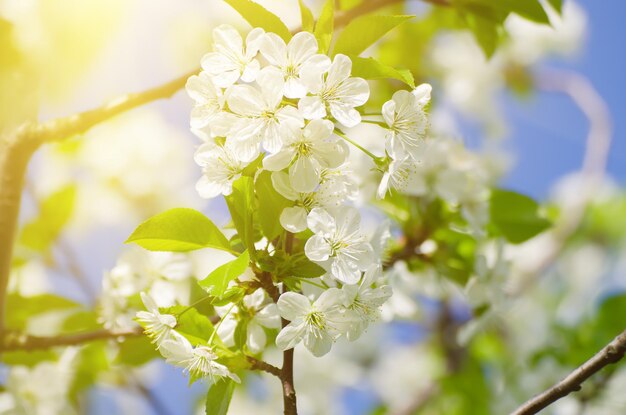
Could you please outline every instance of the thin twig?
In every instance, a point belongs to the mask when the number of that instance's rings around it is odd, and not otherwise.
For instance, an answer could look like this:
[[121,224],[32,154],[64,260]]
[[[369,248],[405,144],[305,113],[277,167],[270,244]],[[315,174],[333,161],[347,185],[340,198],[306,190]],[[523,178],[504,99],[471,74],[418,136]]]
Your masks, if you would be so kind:
[[281,379],[282,374],[281,369],[266,362],[262,361],[250,356],[246,356],[246,358],[251,365],[250,369],[255,370],[263,371],[267,373],[271,374]]
[[547,390],[531,399],[510,414],[513,415],[530,415],[535,414],[560,399],[570,394],[570,393],[579,391],[585,381],[605,367],[609,365],[617,362],[623,358],[626,352],[626,330],[625,330],[589,360],[575,370],[562,380]]
[[6,332],[0,346],[0,352],[23,351],[30,351],[46,349],[53,347],[79,345],[87,342],[94,341],[112,339],[120,339],[141,336],[144,329],[138,328],[134,330],[117,332],[104,329],[79,333],[65,334],[54,336],[35,336],[19,333]]

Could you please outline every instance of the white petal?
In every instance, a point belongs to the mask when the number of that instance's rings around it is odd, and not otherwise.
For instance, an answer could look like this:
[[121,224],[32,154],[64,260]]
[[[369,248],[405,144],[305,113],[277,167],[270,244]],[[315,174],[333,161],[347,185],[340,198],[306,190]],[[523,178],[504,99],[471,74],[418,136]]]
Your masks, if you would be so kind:
[[298,198],[298,194],[292,189],[289,179],[288,174],[283,172],[274,172],[271,177],[273,186],[282,196],[290,200],[294,201]]
[[323,102],[319,96],[306,96],[301,99],[298,103],[298,108],[302,114],[306,119],[315,119],[322,118],[326,116],[326,110],[325,106]]
[[332,263],[331,268],[331,275],[338,280],[344,283],[349,284],[355,284],[359,282],[361,274],[357,266],[354,262],[350,261],[344,256],[337,256]]
[[298,32],[290,41],[286,53],[288,54],[290,61],[294,64],[299,65],[303,63],[308,59],[317,53],[318,45],[314,35],[308,32]]
[[308,258],[313,261],[318,262],[326,261],[330,256],[332,252],[331,247],[324,237],[318,235],[314,235],[308,239],[305,245],[305,253]]
[[283,328],[280,332],[276,338],[276,344],[279,349],[283,350],[287,350],[292,348],[302,340],[302,337],[305,331],[305,327],[302,323],[295,325],[294,323],[290,323],[290,324]]
[[260,72],[260,63],[255,59],[245,65],[243,71],[241,75],[241,80],[245,82],[252,82],[256,80]]
[[329,288],[321,294],[318,298],[314,303],[314,305],[317,310],[324,311],[330,310],[343,305],[345,302],[344,292],[340,289],[336,288]]
[[293,206],[295,207],[288,207],[283,209],[279,218],[280,222],[284,229],[288,230],[289,232],[296,233],[301,232],[307,229],[307,213],[304,207]]
[[306,297],[301,294],[290,292],[284,292],[279,298],[277,304],[280,315],[287,320],[292,321],[299,317],[306,315],[309,311],[311,307],[311,303]]
[[259,90],[249,85],[236,85],[228,91],[227,99],[228,105],[230,110],[237,114],[245,116],[260,116],[264,108],[264,100]]
[[243,41],[238,31],[229,25],[223,24],[213,29],[213,37],[214,45],[216,50],[232,51],[241,53],[243,49]]
[[266,341],[266,335],[262,327],[256,323],[253,318],[248,325],[247,332],[247,344],[249,349],[254,353],[259,353],[265,347]]
[[321,331],[320,336],[316,336],[312,333],[308,333],[305,335],[304,342],[305,346],[314,356],[319,357],[323,356],[331,350],[333,342],[333,338],[325,331]]
[[341,54],[337,54],[334,59],[328,71],[328,75],[326,81],[327,85],[335,85],[345,80],[349,77],[351,72],[352,64],[351,60],[345,55]]
[[329,103],[330,111],[333,117],[343,125],[347,127],[353,127],[357,125],[361,122],[361,117],[359,112],[352,107],[347,105],[343,105],[338,103]]
[[418,103],[423,106],[429,103],[431,99],[432,85],[425,83],[416,87],[414,91],[412,91],[413,95],[417,98]]
[[280,328],[281,322],[278,310],[277,305],[273,303],[270,303],[257,312],[254,318],[260,324],[265,327],[270,328]]
[[304,193],[308,193],[313,192],[319,183],[319,169],[310,157],[299,157],[289,170],[289,177],[294,190]]
[[271,64],[282,68],[287,64],[287,47],[283,39],[273,33],[266,33],[260,43],[260,51],[263,56]]
[[308,226],[313,232],[318,233],[322,232],[324,233],[333,234],[336,229],[336,223],[334,218],[325,210],[321,208],[314,208],[309,214],[307,221]]
[[284,79],[281,73],[275,68],[271,67],[267,67],[260,72],[257,79],[257,83],[260,85],[261,91],[265,104],[264,109],[270,109],[272,110],[276,109],[282,100],[283,96],[284,83]]
[[291,77],[285,81],[284,90],[284,94],[286,98],[296,99],[304,97],[307,93],[307,89],[303,82],[298,78]]

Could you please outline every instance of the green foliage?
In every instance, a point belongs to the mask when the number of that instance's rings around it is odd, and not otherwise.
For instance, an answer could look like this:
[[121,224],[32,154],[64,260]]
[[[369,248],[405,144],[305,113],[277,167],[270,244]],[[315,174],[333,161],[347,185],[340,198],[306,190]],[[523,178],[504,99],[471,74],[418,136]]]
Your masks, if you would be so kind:
[[162,251],[185,252],[209,247],[227,251],[231,251],[229,242],[213,222],[201,213],[193,209],[185,208],[174,208],[154,216],[139,225],[125,243],[133,242],[150,251]]
[[6,365],[18,365],[30,367],[33,367],[42,362],[47,361],[57,361],[57,356],[52,350],[40,350],[30,351],[16,350],[18,351],[3,352],[0,359],[1,362]]
[[288,42],[292,36],[286,25],[274,14],[269,11],[259,4],[249,0],[223,0],[232,7],[253,27],[259,27],[265,29],[266,31],[275,33]]
[[29,319],[35,316],[49,312],[69,310],[81,308],[81,305],[71,300],[51,294],[44,294],[28,297],[24,297],[16,293],[9,293],[6,299],[6,307],[8,311],[7,315],[6,328],[13,330],[24,330]]
[[281,278],[293,277],[300,278],[314,278],[319,277],[326,273],[324,269],[315,263],[311,261],[303,254],[290,255],[281,251],[271,255],[260,256],[258,260],[259,265],[262,270],[269,272]]
[[176,331],[188,339],[192,345],[206,345],[211,336],[214,331],[213,325],[208,317],[198,312],[198,310],[193,307],[173,306],[161,310],[161,312],[176,316],[177,322],[175,329]]
[[226,415],[230,404],[235,387],[235,382],[231,379],[227,378],[223,378],[210,386],[207,395],[205,409],[206,407],[206,415]]
[[229,283],[243,274],[250,264],[250,257],[247,250],[234,260],[220,266],[209,274],[208,276],[199,282],[199,285],[207,290],[212,295],[219,298],[225,293]]
[[542,232],[551,226],[551,222],[540,215],[539,205],[530,197],[511,191],[497,189],[492,192],[490,204],[490,214],[492,223],[507,240],[512,243],[521,243],[533,237]]
[[70,389],[70,398],[73,402],[77,403],[81,392],[86,390],[96,382],[101,372],[107,371],[110,367],[109,360],[107,356],[106,341],[98,341],[87,344],[81,348],[74,365],[74,375]]
[[319,53],[326,54],[329,50],[332,39],[334,27],[334,0],[326,0],[319,18],[315,26],[314,34],[318,42],[319,49]]
[[391,30],[402,23],[414,17],[410,15],[382,16],[380,15],[365,15],[352,20],[339,35],[337,40],[333,49],[333,55],[340,53],[348,55],[358,55],[367,49]]
[[272,240],[278,236],[284,231],[278,218],[283,209],[293,205],[293,202],[285,198],[276,191],[272,184],[271,177],[271,172],[267,171],[263,171],[258,176],[255,183],[256,194],[258,198],[258,220],[263,233],[268,240]]
[[415,87],[415,81],[410,71],[405,69],[397,69],[383,64],[373,58],[363,58],[355,56],[349,56],[352,60],[352,75],[366,79],[374,80],[379,79],[396,79],[404,83],[413,88]]
[[564,0],[548,0],[549,4],[560,14],[562,13],[563,1]]
[[255,234],[253,217],[256,209],[256,201],[254,195],[254,182],[252,178],[247,176],[242,176],[233,183],[233,191],[230,195],[225,197],[232,220],[244,247],[248,250],[252,257],[255,252],[254,241],[255,243]]
[[124,339],[124,341],[120,343],[118,353],[115,359],[115,363],[131,366],[140,366],[145,364],[156,358],[160,358],[160,355],[156,350],[150,339],[146,336],[140,336],[138,337],[131,337]]
[[477,14],[469,14],[465,16],[465,20],[468,27],[487,58],[491,58],[495,52],[501,40],[502,26],[500,22],[494,22],[494,21]]
[[301,13],[302,30],[313,33],[315,24],[315,20],[313,15],[311,11],[302,0],[298,0]]
[[21,231],[19,238],[19,242],[26,247],[39,252],[43,252],[48,251],[59,236],[63,228],[70,219],[73,212],[76,198],[76,187],[73,185],[67,185],[51,194],[41,202],[39,209],[39,215],[33,220],[25,224]]

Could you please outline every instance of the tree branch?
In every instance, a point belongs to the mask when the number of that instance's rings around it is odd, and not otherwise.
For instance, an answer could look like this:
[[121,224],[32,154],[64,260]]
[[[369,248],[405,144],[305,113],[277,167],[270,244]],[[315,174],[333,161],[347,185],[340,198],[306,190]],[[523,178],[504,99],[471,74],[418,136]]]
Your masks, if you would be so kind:
[[116,332],[104,329],[87,332],[67,334],[46,337],[34,336],[18,333],[6,333],[0,346],[0,352],[23,351],[31,351],[51,348],[53,347],[79,345],[88,342],[100,340],[126,338],[139,336],[143,334],[143,328],[139,328],[130,331]]
[[605,367],[609,365],[617,362],[623,358],[626,352],[626,330],[625,330],[589,360],[579,367],[558,383],[547,390],[531,399],[510,414],[513,415],[530,415],[535,414],[560,399],[573,392],[579,391],[585,381]]
[[251,369],[254,370],[264,371],[265,372],[273,375],[281,379],[282,375],[281,369],[266,362],[262,361],[250,356],[246,356],[246,358],[251,365]]

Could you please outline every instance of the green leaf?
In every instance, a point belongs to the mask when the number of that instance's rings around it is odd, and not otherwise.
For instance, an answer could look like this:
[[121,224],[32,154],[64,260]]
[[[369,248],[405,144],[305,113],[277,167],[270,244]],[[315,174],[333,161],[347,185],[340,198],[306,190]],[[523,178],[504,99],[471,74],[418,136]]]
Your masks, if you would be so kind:
[[193,209],[185,208],[174,208],[152,217],[138,226],[125,243],[133,242],[150,251],[164,251],[185,252],[209,247],[231,252],[230,244],[226,238],[213,222],[201,213]]
[[52,350],[42,350],[26,351],[16,350],[18,351],[3,352],[0,358],[0,360],[3,364],[11,366],[17,365],[24,366],[33,367],[42,362],[47,361],[55,361],[59,358]]
[[501,38],[501,24],[490,19],[474,14],[469,14],[465,16],[466,24],[471,31],[474,37],[488,59],[492,57],[496,50]]
[[221,380],[211,385],[207,393],[206,406],[206,415],[227,415],[228,410],[235,387],[235,382],[229,378],[222,378]]
[[176,316],[177,322],[175,329],[179,333],[185,337],[194,345],[206,345],[214,330],[214,327],[209,318],[201,313],[199,313],[195,307],[174,306],[161,309],[161,313],[170,314]]
[[266,31],[275,33],[288,43],[292,36],[286,25],[274,14],[269,11],[259,4],[249,0],[223,0],[232,7],[254,28],[258,27],[262,28]]
[[228,286],[228,283],[242,275],[246,270],[250,263],[250,257],[247,250],[234,260],[220,266],[213,271],[205,278],[199,282],[199,285],[207,290],[212,295],[219,298],[224,294]]
[[255,253],[255,248],[254,244],[255,240],[253,217],[256,206],[254,195],[254,180],[250,177],[242,176],[233,183],[233,191],[230,195],[225,197],[231,217],[240,238],[245,248],[251,253]]
[[313,33],[315,24],[315,20],[313,15],[311,11],[302,0],[298,0],[301,14],[302,30]]
[[501,8],[505,10],[509,10],[529,20],[537,22],[537,23],[550,24],[549,18],[539,0],[501,0],[497,1],[489,1],[495,7]]
[[51,294],[44,294],[28,297],[23,297],[17,293],[12,293],[7,296],[6,303],[6,307],[9,311],[7,315],[7,320],[6,324],[8,329],[15,330],[25,330],[28,321],[31,317],[49,312],[82,308],[81,305],[71,300]]
[[287,199],[275,190],[272,184],[271,176],[271,172],[267,171],[263,171],[257,178],[255,184],[256,192],[258,199],[258,219],[263,233],[270,242],[284,231],[284,230],[278,219],[284,208],[292,206],[293,202]]
[[26,247],[41,252],[47,251],[58,237],[64,227],[70,219],[74,209],[76,194],[76,187],[73,185],[68,185],[53,193],[41,202],[39,210],[39,215],[32,221],[25,224],[21,231],[19,238],[19,242]]
[[384,16],[375,15],[365,15],[354,19],[349,23],[341,33],[338,38],[333,49],[333,55],[340,53],[348,55],[358,55],[381,38],[388,32],[402,23],[414,17],[410,15]]
[[539,215],[539,205],[534,200],[527,196],[511,191],[497,189],[492,192],[490,207],[490,211],[491,221],[507,240],[513,243],[521,243],[535,236],[551,226],[551,222]]
[[397,69],[383,64],[372,58],[365,58],[350,56],[352,60],[352,75],[366,79],[374,80],[377,79],[395,79],[403,82],[413,88],[415,87],[415,82],[413,76],[409,70],[401,69]]
[[560,14],[562,14],[563,0],[548,0],[549,4]]
[[319,18],[315,27],[314,34],[318,42],[319,49],[319,53],[326,54],[329,50],[332,39],[334,27],[334,0],[326,0]]
[[316,278],[321,276],[325,274],[326,270],[317,264],[311,261],[305,256],[299,256],[297,257],[292,257],[291,264],[287,272],[290,275],[300,278]]
[[145,364],[156,358],[160,358],[160,355],[156,350],[155,346],[147,336],[140,336],[138,337],[131,337],[127,338],[122,342],[120,343],[117,357],[115,359],[115,363],[131,366],[140,366]]

